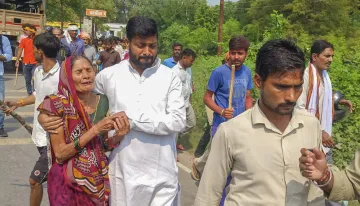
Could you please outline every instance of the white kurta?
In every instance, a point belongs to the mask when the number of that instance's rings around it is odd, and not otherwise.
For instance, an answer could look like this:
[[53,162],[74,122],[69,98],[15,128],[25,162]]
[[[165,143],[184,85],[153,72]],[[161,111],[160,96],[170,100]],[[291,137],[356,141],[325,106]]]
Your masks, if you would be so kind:
[[185,106],[187,108],[189,107],[190,103],[190,98],[192,91],[192,86],[191,75],[187,71],[192,68],[189,68],[191,67],[185,69],[183,68],[182,67],[179,62],[171,69],[178,75],[182,83],[182,95],[184,96]]
[[159,63],[161,59],[157,59],[155,67],[146,69],[141,76],[133,69],[132,69],[128,60],[123,61],[116,65],[109,67],[102,71],[96,76],[95,91],[106,95],[109,100],[110,115],[124,110],[131,121],[132,129],[125,137],[119,146],[113,150],[110,156],[109,174],[111,190],[110,203],[113,206],[168,206],[176,205],[176,198],[179,191],[178,182],[178,170],[176,164],[176,135],[185,128],[186,114],[184,104],[184,99],[181,94],[182,87],[181,82],[175,73]]

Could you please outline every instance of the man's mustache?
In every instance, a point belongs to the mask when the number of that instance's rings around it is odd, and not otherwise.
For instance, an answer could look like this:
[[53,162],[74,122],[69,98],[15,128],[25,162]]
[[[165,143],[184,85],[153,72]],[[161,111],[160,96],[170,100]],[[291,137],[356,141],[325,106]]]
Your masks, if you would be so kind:
[[153,56],[141,56],[140,55],[139,60],[143,59],[148,60],[146,59],[151,59],[149,60],[153,59]]
[[294,106],[292,107],[296,106],[296,102],[288,102],[280,104],[279,103],[279,107],[288,106]]

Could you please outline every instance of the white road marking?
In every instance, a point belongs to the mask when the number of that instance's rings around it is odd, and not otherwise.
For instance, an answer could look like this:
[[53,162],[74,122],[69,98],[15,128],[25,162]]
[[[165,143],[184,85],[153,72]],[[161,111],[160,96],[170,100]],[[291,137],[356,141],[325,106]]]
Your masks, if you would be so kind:
[[0,146],[13,145],[20,145],[33,144],[33,142],[31,138],[6,138],[0,137]]
[[8,93],[21,93],[19,92],[24,93],[25,96],[27,94],[27,90],[9,90],[11,89],[8,90],[7,88],[5,92]]
[[177,166],[186,172],[189,173],[192,171],[184,165],[178,162],[177,161]]

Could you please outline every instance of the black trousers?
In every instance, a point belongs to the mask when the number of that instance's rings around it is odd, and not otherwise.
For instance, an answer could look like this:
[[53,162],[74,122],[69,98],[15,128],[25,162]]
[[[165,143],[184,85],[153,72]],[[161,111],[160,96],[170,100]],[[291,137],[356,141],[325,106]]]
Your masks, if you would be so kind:
[[200,139],[194,154],[196,158],[202,156],[205,151],[207,146],[210,141],[211,136],[210,131],[211,126],[207,123],[204,133]]

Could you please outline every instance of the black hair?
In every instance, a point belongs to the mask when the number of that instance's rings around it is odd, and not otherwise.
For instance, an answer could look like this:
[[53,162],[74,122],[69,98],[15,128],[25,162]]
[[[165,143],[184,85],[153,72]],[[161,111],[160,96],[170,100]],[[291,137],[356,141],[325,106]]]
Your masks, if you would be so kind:
[[101,42],[104,44],[108,44],[109,45],[113,43],[113,38],[109,37],[107,38],[106,38]]
[[91,61],[86,57],[81,55],[76,55],[78,56],[74,56],[71,61],[71,69],[72,69],[75,62],[76,61],[81,59],[85,59],[90,65],[93,69],[94,68]]
[[243,50],[247,51],[250,45],[250,43],[248,39],[246,37],[242,36],[234,36],[236,37],[232,37],[229,42],[229,48],[230,50],[237,49],[245,49]]
[[317,55],[323,52],[325,49],[330,48],[334,50],[334,48],[333,44],[332,44],[325,40],[315,40],[311,48],[310,55],[310,62],[312,62],[312,54],[317,54]]
[[126,27],[126,31],[127,37],[129,40],[130,41],[136,36],[145,37],[154,36],[158,37],[158,33],[157,24],[155,20],[142,16],[136,16],[129,19],[129,20]]
[[275,40],[271,40],[265,43],[260,49],[257,54],[256,61],[256,67],[255,72],[261,77],[264,82],[269,75],[277,73],[277,74],[281,75],[286,72],[296,70],[300,68],[302,75],[305,69],[305,59],[304,54],[301,49],[297,46],[292,41],[280,39]]
[[197,57],[196,53],[192,50],[188,48],[184,49],[181,53],[181,57],[187,56],[191,56],[195,59]]
[[181,43],[177,42],[175,42],[174,44],[173,42],[172,49],[173,49],[178,46],[180,46],[182,49],[183,45]]
[[53,27],[53,30],[51,31],[58,30],[62,33],[60,34],[63,35],[63,33],[64,33],[62,29],[58,27]]
[[35,36],[34,41],[34,46],[38,49],[42,50],[45,56],[49,58],[56,58],[58,53],[60,49],[60,40],[57,38],[52,34],[48,32],[45,32]]

